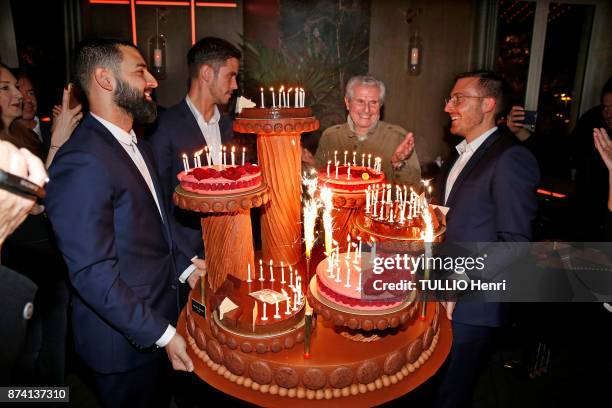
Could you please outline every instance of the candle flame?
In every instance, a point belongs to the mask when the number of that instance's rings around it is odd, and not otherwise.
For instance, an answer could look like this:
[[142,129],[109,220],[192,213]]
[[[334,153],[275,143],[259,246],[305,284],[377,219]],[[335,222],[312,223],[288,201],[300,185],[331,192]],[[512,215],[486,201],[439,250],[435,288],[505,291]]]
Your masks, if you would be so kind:
[[289,88],[287,92],[287,93],[291,93],[293,89],[294,88]]
[[231,151],[233,153],[234,153],[236,149],[235,150],[235,146],[232,146]]
[[281,85],[280,90],[279,88],[279,92],[283,92],[284,90],[284,85]]
[[270,87],[270,91],[274,92],[274,87]]
[[261,86],[260,91],[263,92],[264,88],[262,87]]
[[194,156],[200,156],[203,152],[203,150],[202,149],[194,153]]
[[323,205],[323,224],[325,235],[325,248],[326,252],[331,253],[333,250],[332,243],[333,223],[332,225],[333,219],[331,214],[333,209],[332,192],[328,187],[323,187],[320,192],[320,199]]
[[188,156],[184,153],[183,152],[182,157],[186,159],[187,157]]

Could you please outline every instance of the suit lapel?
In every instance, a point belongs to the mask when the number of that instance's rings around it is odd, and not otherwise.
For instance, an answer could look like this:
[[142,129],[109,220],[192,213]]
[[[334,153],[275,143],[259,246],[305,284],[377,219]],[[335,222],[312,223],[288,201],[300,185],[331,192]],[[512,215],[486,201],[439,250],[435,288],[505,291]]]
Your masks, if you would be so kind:
[[[90,115],[88,115],[89,122],[99,131],[104,139],[107,140],[108,144],[113,151],[113,155],[120,158],[121,162],[125,164],[136,180],[139,186],[146,191],[147,195],[151,201],[150,203],[157,214],[159,214],[159,210],[151,193],[148,185],[134,162],[118,140],[113,135],[104,125]],[[154,169],[149,160],[147,160],[146,155],[141,152],[153,181],[158,199],[159,201],[159,183],[157,180]],[[163,200],[160,200],[160,204],[163,220],[160,220],[162,223],[166,232],[166,238],[169,242],[169,237],[166,223],[167,217],[164,210]],[[140,149],[138,142],[136,145]]]
[[446,201],[446,206],[451,206],[454,197],[470,174],[491,146],[500,138],[501,134],[499,131],[496,131],[490,135],[474,153],[460,173],[457,178]]

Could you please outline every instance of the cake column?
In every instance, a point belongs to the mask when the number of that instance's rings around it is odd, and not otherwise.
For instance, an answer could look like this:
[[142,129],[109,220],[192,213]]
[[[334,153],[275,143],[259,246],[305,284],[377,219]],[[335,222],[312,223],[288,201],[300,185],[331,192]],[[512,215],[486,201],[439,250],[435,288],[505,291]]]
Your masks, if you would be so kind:
[[278,265],[282,260],[285,264],[294,265],[298,263],[302,255],[301,201],[301,151],[300,136],[302,132],[309,132],[318,129],[319,123],[317,119],[313,117],[305,118],[277,119],[237,119],[234,123],[234,130],[243,133],[257,133],[258,158],[264,180],[270,187],[270,199],[267,205],[262,207],[261,223],[262,255],[265,261],[272,260]]

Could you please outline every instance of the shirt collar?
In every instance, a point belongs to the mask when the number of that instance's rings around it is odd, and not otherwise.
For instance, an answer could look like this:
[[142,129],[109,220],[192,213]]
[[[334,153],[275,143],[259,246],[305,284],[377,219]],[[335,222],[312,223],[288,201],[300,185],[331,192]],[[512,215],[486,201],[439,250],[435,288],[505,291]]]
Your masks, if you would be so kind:
[[220,119],[220,113],[217,106],[214,104],[214,112],[212,118],[207,122],[197,108],[190,99],[188,95],[185,98],[187,104],[190,110],[196,119],[197,120],[201,120],[208,125],[214,125],[218,123]]
[[137,144],[137,138],[132,128],[129,133],[112,123],[104,119],[93,113],[91,115],[110,131],[113,136],[123,144],[128,145]]
[[477,138],[472,141],[473,142],[468,143],[465,139],[455,147],[459,154],[461,155],[465,153],[473,154],[482,144],[486,139],[498,129],[496,126],[485,132]]
[[356,137],[361,141],[365,140],[369,136],[375,131],[380,121],[381,120],[377,120],[367,131],[366,135],[357,135],[356,133],[355,126],[354,122],[348,113],[347,118],[347,122],[348,126],[352,133],[348,136],[351,137]]

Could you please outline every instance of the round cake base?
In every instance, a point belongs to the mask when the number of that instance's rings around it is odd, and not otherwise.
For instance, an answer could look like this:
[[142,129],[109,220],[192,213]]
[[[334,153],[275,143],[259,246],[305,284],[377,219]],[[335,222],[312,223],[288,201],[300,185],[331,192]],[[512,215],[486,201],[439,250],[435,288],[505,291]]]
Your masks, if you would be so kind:
[[[185,309],[178,321],[177,329],[188,341],[187,351],[194,363],[194,372],[206,383],[229,395],[256,405],[270,407],[286,407],[288,403],[293,407],[338,407],[336,406],[367,407],[376,406],[400,397],[415,389],[435,374],[442,365],[449,353],[452,340],[450,324],[443,312],[439,314],[439,328],[430,348],[424,351],[418,361],[413,364],[403,366],[396,374],[389,376],[384,375],[371,383],[339,390],[336,395],[323,392],[319,393],[312,390],[300,389],[289,392],[278,387],[260,385],[252,381],[244,381],[221,365],[214,363],[205,351],[199,349],[194,338],[189,335],[186,329]],[[312,361],[315,365],[328,357],[337,355],[339,350],[353,350],[358,346],[360,358],[375,357],[392,344],[406,341],[401,333],[372,343],[358,343],[337,334],[332,325],[319,323],[313,335],[311,345]],[[302,365],[304,361],[300,347],[296,345],[295,349],[278,353],[289,367],[294,361]],[[199,325],[210,336],[208,322],[196,316]],[[436,303],[429,303],[427,316],[433,316],[436,311]],[[420,322],[416,324],[427,324]]]

